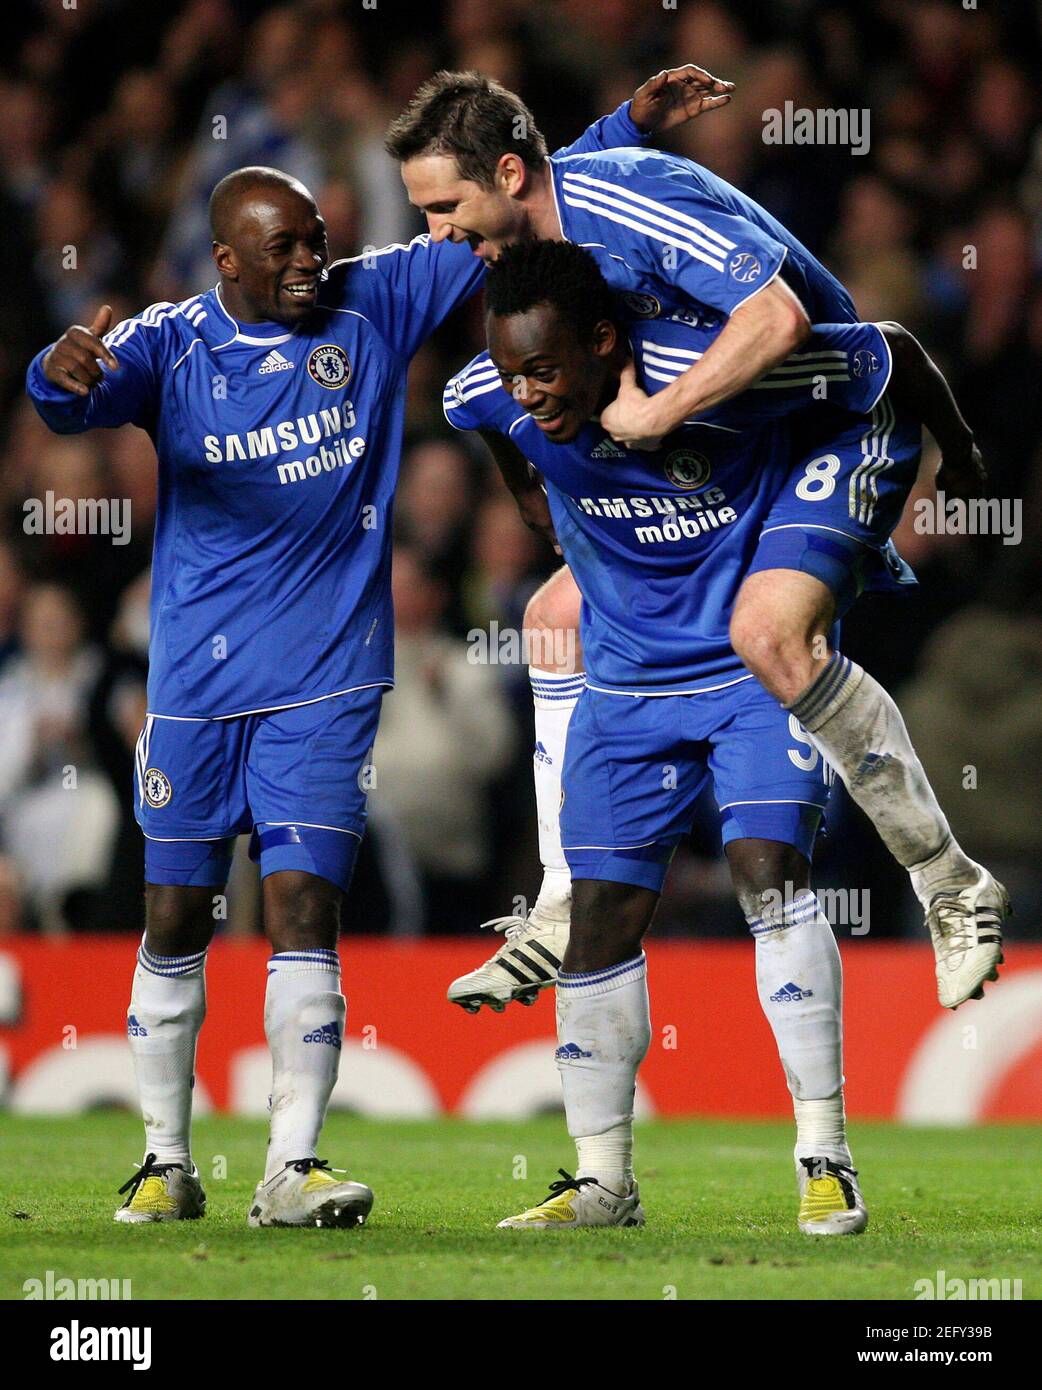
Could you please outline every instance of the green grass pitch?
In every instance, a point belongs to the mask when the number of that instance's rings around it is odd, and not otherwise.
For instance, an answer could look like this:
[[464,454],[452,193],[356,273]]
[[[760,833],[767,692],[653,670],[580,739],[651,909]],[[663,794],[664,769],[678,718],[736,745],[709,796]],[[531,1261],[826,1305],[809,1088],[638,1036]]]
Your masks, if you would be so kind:
[[320,1152],[372,1186],[378,1198],[368,1226],[357,1231],[250,1231],[244,1220],[266,1141],[263,1122],[211,1118],[196,1124],[196,1157],[209,1199],[205,1219],[180,1225],[121,1226],[112,1222],[117,1187],[131,1174],[140,1146],[140,1126],[127,1114],[101,1113],[74,1119],[0,1118],[0,1298],[22,1299],[27,1278],[131,1279],[133,1299],[786,1299],[912,1299],[917,1278],[1021,1278],[1025,1300],[1042,1292],[1042,1214],[1038,1200],[1042,1128],[999,1125],[966,1131],[906,1129],[884,1124],[854,1124],[852,1138],[872,1221],[863,1236],[812,1240],[796,1231],[790,1125],[758,1122],[658,1121],[638,1126],[638,1172],[649,1223],[644,1230],[495,1231],[495,1221],[539,1200],[559,1165],[570,1169],[572,1149],[558,1117],[512,1123],[363,1121],[341,1114],[330,1116]]

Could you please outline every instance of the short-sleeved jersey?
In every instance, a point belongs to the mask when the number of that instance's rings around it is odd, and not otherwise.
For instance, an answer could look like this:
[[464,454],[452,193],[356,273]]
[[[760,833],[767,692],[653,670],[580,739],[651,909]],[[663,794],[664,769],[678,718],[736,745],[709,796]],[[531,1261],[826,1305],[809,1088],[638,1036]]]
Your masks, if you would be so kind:
[[605,153],[557,154],[550,161],[556,206],[565,239],[578,243],[593,254],[610,286],[625,294],[630,311],[637,317],[666,317],[697,305],[727,316],[779,274],[802,302],[812,323],[854,322],[857,316],[847,291],[789,231],[756,202],[703,167],[679,156],[646,149],[612,149]]
[[[158,717],[217,718],[298,704],[393,680],[393,621],[389,586],[392,500],[398,473],[408,361],[432,330],[481,283],[485,267],[467,244],[434,243],[424,234],[405,246],[392,246],[332,264],[324,275],[316,311],[291,332],[277,323],[240,324],[225,310],[219,287],[178,304],[157,303],[105,335],[120,365],[85,399],[53,386],[42,374],[42,351],[28,368],[27,389],[43,420],[60,434],[134,423],[152,435],[160,466],[152,580],[149,710]],[[640,139],[625,105],[590,128],[570,149],[597,148],[601,142]]]
[[[447,384],[444,400],[446,417],[457,428],[490,431],[508,436],[544,478],[558,540],[582,594],[581,632],[589,686],[617,694],[700,692],[747,677],[727,634],[735,597],[758,545],[761,529],[792,468],[788,418],[793,411],[822,409],[870,413],[885,389],[891,361],[886,341],[873,324],[819,326],[801,350],[740,396],[672,433],[657,451],[626,450],[591,420],[570,444],[552,444],[506,389],[487,353],[480,354]],[[631,328],[631,346],[645,389],[663,389],[676,365],[705,350],[716,334],[683,329],[680,324],[638,323]]]

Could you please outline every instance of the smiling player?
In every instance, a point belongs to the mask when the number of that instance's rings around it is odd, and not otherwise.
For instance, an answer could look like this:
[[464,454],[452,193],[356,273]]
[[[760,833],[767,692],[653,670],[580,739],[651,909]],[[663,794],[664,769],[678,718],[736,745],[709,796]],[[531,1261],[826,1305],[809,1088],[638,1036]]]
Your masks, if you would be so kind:
[[[632,1167],[632,1088],[650,1035],[642,937],[650,923],[675,846],[690,827],[696,798],[711,779],[736,892],[756,942],[756,974],[761,1003],[775,1036],[795,1105],[801,1231],[843,1235],[864,1229],[867,1218],[846,1142],[842,1087],[841,965],[833,934],[810,889],[810,853],[831,777],[801,728],[743,667],[728,639],[731,610],[763,525],[791,472],[787,413],[857,412],[864,430],[891,380],[892,348],[906,337],[896,326],[838,325],[818,329],[804,351],[743,396],[672,433],[656,450],[633,451],[614,446],[596,416],[614,396],[631,352],[643,364],[694,343],[707,350],[713,333],[641,321],[623,332],[617,306],[589,255],[567,243],[529,242],[504,248],[486,287],[488,348],[450,383],[444,399],[450,424],[480,431],[516,496],[533,491],[529,462],[545,479],[554,530],[581,590],[585,686],[569,726],[561,796],[561,836],[572,882],[571,928],[557,982],[558,1052],[568,1123],[578,1148],[578,1177],[554,1185],[548,1201],[501,1224],[529,1228],[643,1223]],[[930,416],[945,406],[925,365],[903,349],[897,393],[914,396]],[[901,413],[892,444],[898,476],[915,478],[920,437]],[[449,997],[474,1007],[488,981],[455,981]],[[518,961],[507,943],[501,985]],[[534,942],[517,935],[518,951],[528,957]]]
[[[365,1220],[373,1199],[366,1185],[338,1179],[315,1153],[338,1068],[346,1013],[336,949],[341,907],[366,819],[365,771],[384,690],[393,683],[390,575],[391,503],[398,471],[408,361],[437,325],[480,284],[485,265],[464,245],[442,245],[425,236],[330,265],[324,224],[310,192],[279,170],[249,166],[222,179],[210,200],[217,287],[179,303],[158,303],[109,331],[110,310],[103,306],[89,327],[73,326],[28,368],[28,391],[44,421],[60,434],[133,423],[149,431],[160,465],[152,586],[148,716],[137,747],[137,816],[146,838],[146,928],[133,983],[127,1026],[146,1130],[145,1158],[116,1217],[121,1223],[191,1219],[204,1214],[205,1198],[191,1159],[190,1128],[195,1045],[205,1011],[204,958],[215,927],[214,899],[226,884],[235,836],[247,831],[263,877],[264,925],[274,951],[268,966],[265,1027],[274,1066],[266,1171],[249,1210],[250,1225],[353,1225]],[[659,75],[582,137],[581,147],[635,140],[726,99],[685,70]]]
[[[442,73],[424,85],[388,132],[387,148],[399,161],[410,200],[425,213],[433,238],[468,242],[491,262],[506,245],[534,237],[575,242],[591,251],[610,287],[629,296],[630,312],[652,321],[716,321],[722,328],[704,354],[659,364],[666,384],[652,395],[626,373],[601,418],[612,441],[632,445],[658,440],[685,421],[737,395],[798,350],[814,323],[852,322],[857,317],[847,291],[789,231],[754,201],[701,166],[673,155],[637,149],[550,157],[532,116],[517,96],[492,87],[479,74]],[[817,432],[797,440],[791,484],[766,522],[732,616],[731,641],[745,665],[799,721],[912,879],[935,948],[939,1001],[951,1008],[980,993],[1002,963],[1001,923],[1011,912],[1006,890],[956,843],[891,697],[867,672],[834,650],[827,639],[835,621],[878,566],[895,521],[891,422],[884,402],[869,431],[822,418]],[[953,496],[977,493],[984,469],[965,426],[949,441],[939,482]]]

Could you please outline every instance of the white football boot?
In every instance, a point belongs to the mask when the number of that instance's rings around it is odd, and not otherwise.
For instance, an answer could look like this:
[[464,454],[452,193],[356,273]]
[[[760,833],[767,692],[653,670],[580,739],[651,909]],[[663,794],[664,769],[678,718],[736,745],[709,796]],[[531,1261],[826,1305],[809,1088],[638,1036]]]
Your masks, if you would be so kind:
[[641,1205],[638,1185],[634,1182],[628,1195],[615,1193],[602,1186],[594,1178],[575,1178],[559,1168],[562,1180],[550,1183],[550,1196],[537,1206],[497,1223],[497,1229],[558,1229],[599,1226],[642,1227],[645,1223],[645,1214]]
[[156,1154],[148,1154],[141,1168],[119,1190],[119,1194],[128,1194],[124,1203],[114,1214],[114,1220],[123,1223],[142,1223],[197,1219],[205,1215],[206,1199],[197,1172],[189,1173],[179,1166],[167,1164],[156,1164]]
[[289,1162],[270,1179],[257,1184],[248,1217],[250,1227],[355,1227],[364,1224],[373,1205],[374,1195],[369,1186],[353,1181],[340,1181],[334,1177],[326,1162],[315,1157]]
[[553,917],[542,911],[537,903],[527,917],[510,916],[493,919],[481,925],[505,934],[504,943],[482,966],[454,980],[447,991],[449,1001],[458,1004],[470,1013],[477,1013],[483,1003],[496,1012],[502,1012],[507,1004],[515,1000],[526,1005],[534,1003],[540,990],[555,985],[569,937],[569,918]]
[[797,1171],[800,1199],[798,1219],[799,1230],[806,1235],[845,1235],[862,1233],[868,1225],[868,1212],[857,1181],[857,1172],[850,1167],[822,1157],[797,1160]]
[[941,890],[929,900],[926,919],[935,951],[938,998],[942,1007],[954,1009],[969,999],[982,998],[984,983],[998,979],[998,967],[1004,960],[1002,945],[1002,922],[1013,913],[1006,889],[986,870],[980,867],[977,882],[959,890]]

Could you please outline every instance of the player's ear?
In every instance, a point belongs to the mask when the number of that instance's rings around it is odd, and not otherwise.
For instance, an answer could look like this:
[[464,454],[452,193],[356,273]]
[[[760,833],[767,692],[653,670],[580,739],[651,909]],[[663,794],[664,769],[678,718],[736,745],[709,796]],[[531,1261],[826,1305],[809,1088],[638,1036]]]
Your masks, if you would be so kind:
[[239,268],[232,246],[214,240],[212,244],[212,253],[215,264],[223,277],[232,280],[238,280]]
[[593,333],[593,344],[595,355],[606,358],[614,354],[619,342],[618,332],[614,324],[609,320],[602,320],[595,325]]
[[512,197],[518,197],[526,190],[528,179],[528,171],[522,159],[514,153],[501,155],[497,163],[494,178],[494,185],[497,191],[505,192]]

